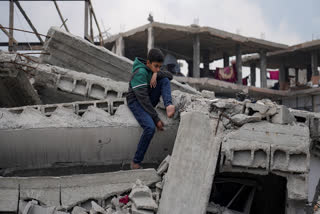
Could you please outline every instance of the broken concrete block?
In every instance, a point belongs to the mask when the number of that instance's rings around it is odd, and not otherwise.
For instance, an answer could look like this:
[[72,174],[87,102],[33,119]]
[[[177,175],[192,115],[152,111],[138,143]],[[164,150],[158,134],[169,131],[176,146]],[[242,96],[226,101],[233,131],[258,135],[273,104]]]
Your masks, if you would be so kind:
[[271,123],[282,124],[288,124],[294,122],[295,120],[294,116],[291,114],[287,107],[286,107],[282,105],[278,107],[278,113],[273,116],[271,121],[273,122]]
[[132,214],[154,214],[154,211],[141,209],[137,209],[137,208],[133,203],[131,208]]
[[163,174],[166,172],[169,166],[171,156],[169,154],[161,163],[158,168],[157,170],[157,174],[161,176]]
[[[1,94],[0,99],[0,107],[14,107],[32,105],[41,104],[41,101],[38,95],[29,81],[29,80],[26,74],[22,71],[19,71],[15,72],[14,76],[10,75],[0,75],[0,90]],[[4,74],[2,70],[0,70],[0,74]]]
[[229,136],[233,134],[228,134],[225,138],[222,144],[221,153],[220,171],[244,172],[248,172],[258,174],[268,174],[269,170],[270,154],[270,145],[256,141],[244,141],[240,139],[235,139]]
[[310,161],[310,155],[309,148],[307,145],[303,144],[293,147],[292,147],[281,145],[271,145],[271,158],[270,169],[273,171],[277,172],[277,171],[294,173],[306,173],[309,171]]
[[128,191],[132,188],[132,183],[134,183],[137,179],[141,179],[146,185],[150,185],[160,181],[160,177],[156,173],[155,169],[142,169],[140,170],[136,170],[122,171],[107,173],[94,174],[71,176],[66,176],[61,178],[61,202],[63,207],[69,208],[73,207],[79,203],[84,202],[90,199],[103,200],[108,198],[114,195],[121,194]]
[[87,214],[88,212],[86,209],[78,206],[75,206],[72,211],[71,214]]
[[129,81],[130,75],[129,75],[132,68],[132,61],[124,57],[121,57],[102,47],[97,46],[81,38],[66,32],[56,27],[49,28],[48,35],[51,37],[45,42],[44,49],[51,55],[41,56],[41,63],[47,63],[67,68],[86,73],[93,73],[99,76],[112,78],[116,80],[120,80]]
[[181,120],[167,174],[168,178],[165,182],[160,201],[158,213],[160,214],[177,213],[205,213],[211,190],[213,179],[218,158],[220,145],[222,140],[221,136],[223,128],[221,123],[219,123],[216,137],[214,131],[218,124],[218,119],[210,119],[208,115],[200,112],[187,112],[181,114]]
[[92,201],[91,203],[92,207],[92,209],[98,213],[107,214],[107,213],[101,206],[96,203],[97,202]]
[[150,189],[141,182],[142,181],[138,179],[133,187],[131,192],[129,196],[130,200],[133,202],[137,209],[140,209],[157,211],[158,207],[152,197],[152,193]]
[[306,200],[308,197],[308,182],[305,175],[296,175],[292,174],[287,176],[287,183],[288,199],[297,200]]
[[11,212],[16,213],[17,211],[19,199],[19,184],[16,178],[12,178],[0,177],[0,211],[9,213]]
[[24,178],[18,178],[18,179],[20,186],[20,199],[26,200],[29,199],[34,199],[38,201],[47,206],[60,206],[60,178],[56,177],[26,177]]
[[215,95],[215,93],[213,91],[203,90],[202,89],[201,94],[204,98],[211,99],[212,100],[216,98]]
[[268,112],[269,106],[266,105],[262,103],[246,103],[246,108],[251,109],[255,112],[258,112],[262,114],[266,114],[267,110]]
[[257,116],[250,116],[243,114],[237,114],[231,117],[231,121],[235,123],[235,125],[242,126],[244,124],[252,122],[257,122],[261,120],[261,117]]

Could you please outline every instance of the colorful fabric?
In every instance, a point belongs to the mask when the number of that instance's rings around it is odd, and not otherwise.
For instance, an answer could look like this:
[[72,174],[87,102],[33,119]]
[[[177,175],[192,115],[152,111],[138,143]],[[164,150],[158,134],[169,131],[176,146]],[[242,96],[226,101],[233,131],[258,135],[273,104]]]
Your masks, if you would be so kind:
[[270,79],[273,80],[279,80],[279,70],[275,70],[273,71],[268,71],[270,75]]
[[228,82],[234,83],[237,82],[237,73],[235,65],[233,65],[228,67],[222,68],[217,68],[215,72],[215,79],[222,80]]

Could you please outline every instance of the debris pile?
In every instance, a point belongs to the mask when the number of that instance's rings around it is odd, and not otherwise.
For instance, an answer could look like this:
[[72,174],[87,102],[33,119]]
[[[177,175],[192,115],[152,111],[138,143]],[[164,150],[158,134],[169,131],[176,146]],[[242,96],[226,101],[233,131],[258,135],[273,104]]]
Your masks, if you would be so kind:
[[[59,163],[79,166],[88,165],[118,165],[120,171],[103,173],[77,174],[69,176],[45,177],[0,177],[0,212],[29,214],[46,213],[69,213],[73,214],[94,213],[114,214],[223,213],[260,213],[260,210],[271,213],[278,207],[269,207],[264,201],[272,200],[272,196],[268,195],[266,200],[261,200],[261,196],[273,185],[277,185],[275,189],[284,192],[282,207],[289,212],[303,209],[310,196],[310,179],[318,179],[310,173],[310,156],[320,156],[319,114],[290,109],[268,99],[256,100],[217,99],[212,91],[200,91],[172,80],[173,89],[172,98],[177,111],[172,119],[166,118],[164,106],[162,102],[155,108],[165,125],[165,131],[156,133],[145,157],[145,162],[159,165],[157,169],[124,170],[124,165],[130,163],[142,130],[126,104],[126,95],[132,62],[126,58],[120,57],[101,47],[97,47],[87,41],[56,28],[51,28],[49,32],[50,37],[44,47],[48,55],[44,55],[38,60],[19,54],[0,52],[0,93],[6,95],[0,97],[0,166],[2,175],[15,168],[26,169],[49,168]],[[6,93],[12,85],[18,86]],[[223,196],[226,192],[231,195]]]

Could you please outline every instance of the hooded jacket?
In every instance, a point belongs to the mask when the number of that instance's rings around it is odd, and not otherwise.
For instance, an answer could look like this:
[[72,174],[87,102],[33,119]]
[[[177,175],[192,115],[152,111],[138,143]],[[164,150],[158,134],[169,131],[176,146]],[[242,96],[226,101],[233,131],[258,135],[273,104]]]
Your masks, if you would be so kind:
[[[139,58],[135,58],[133,65],[132,71],[132,75],[131,79],[129,83],[129,87],[127,97],[127,102],[129,103],[135,100],[136,100],[140,103],[143,108],[152,118],[155,124],[160,120],[157,113],[154,108],[150,100],[150,83],[153,73],[150,68],[148,68],[146,64],[146,60]],[[163,71],[159,71],[157,75],[157,79],[160,79],[166,77],[170,80],[172,79],[172,74],[168,72]]]

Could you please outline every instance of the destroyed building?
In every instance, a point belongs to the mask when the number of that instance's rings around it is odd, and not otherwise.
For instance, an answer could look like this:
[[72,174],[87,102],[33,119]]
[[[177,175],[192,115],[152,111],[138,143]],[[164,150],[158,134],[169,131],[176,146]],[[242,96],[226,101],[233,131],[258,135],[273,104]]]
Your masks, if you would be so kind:
[[[209,61],[224,58],[227,64],[227,56],[237,55],[237,66],[240,72],[243,65],[260,64],[262,74],[268,66],[275,66],[277,53],[291,53],[291,47],[262,40],[235,35],[217,29],[195,26],[176,26],[154,22],[108,39],[103,47],[55,27],[50,28],[43,46],[45,53],[38,58],[19,53],[0,51],[0,213],[101,213],[134,214],[203,213],[314,213],[318,210],[320,173],[319,146],[319,87],[293,91],[268,89],[229,83],[202,76],[199,66],[200,60]],[[176,77],[171,81],[173,101],[178,111],[172,119],[166,118],[163,104],[159,104],[156,109],[165,126],[165,132],[157,132],[150,145],[144,161],[145,169],[129,170],[129,165],[142,130],[127,106],[125,97],[127,92],[132,60],[135,55],[143,57],[151,47],[165,47],[164,40],[174,40],[182,36],[186,38],[170,48],[187,57],[193,70],[191,77]],[[312,55],[312,78],[316,84],[316,57]],[[242,54],[260,52],[261,61],[258,56],[242,59]],[[201,47],[214,46],[219,46],[218,51],[203,51]],[[133,48],[139,52],[127,56],[126,48]],[[301,99],[312,101],[306,105],[300,106]],[[178,47],[189,42],[190,46]],[[294,99],[298,105],[291,105]],[[205,65],[204,74],[209,67]],[[166,48],[169,53],[174,51]]]

